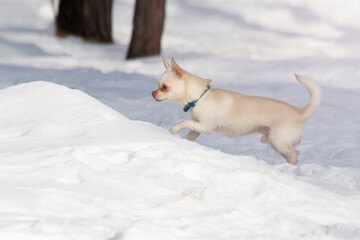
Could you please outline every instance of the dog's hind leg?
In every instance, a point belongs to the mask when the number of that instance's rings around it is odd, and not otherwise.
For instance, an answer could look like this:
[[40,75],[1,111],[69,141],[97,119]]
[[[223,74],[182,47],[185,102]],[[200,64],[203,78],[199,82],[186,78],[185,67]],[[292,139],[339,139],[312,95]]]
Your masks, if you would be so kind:
[[302,133],[302,129],[301,128],[291,127],[285,127],[283,128],[278,128],[272,129],[269,135],[268,139],[270,144],[272,148],[278,152],[285,158],[287,162],[294,165],[297,164],[298,160],[299,151],[294,148],[293,146],[301,140]]
[[268,127],[260,127],[258,130],[259,132],[263,134],[263,135],[260,140],[261,143],[268,143],[269,141],[270,128]]
[[185,140],[186,139],[190,141],[195,141],[198,136],[199,138],[200,133],[192,130],[188,131],[190,132],[185,136]]
[[291,146],[290,144],[280,145],[278,145],[271,143],[271,146],[284,157],[289,164],[297,165],[298,159],[299,151]]

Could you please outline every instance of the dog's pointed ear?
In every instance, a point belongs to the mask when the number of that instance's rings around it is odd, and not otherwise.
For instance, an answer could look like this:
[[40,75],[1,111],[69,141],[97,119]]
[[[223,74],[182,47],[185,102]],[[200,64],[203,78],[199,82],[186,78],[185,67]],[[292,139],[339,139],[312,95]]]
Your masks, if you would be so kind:
[[184,71],[183,72],[183,68],[182,70],[175,61],[173,57],[171,60],[172,66],[172,70],[176,75],[177,76],[181,77],[182,76]]
[[166,61],[164,57],[162,57],[163,62],[166,69],[167,70],[171,70],[172,68],[170,64]]

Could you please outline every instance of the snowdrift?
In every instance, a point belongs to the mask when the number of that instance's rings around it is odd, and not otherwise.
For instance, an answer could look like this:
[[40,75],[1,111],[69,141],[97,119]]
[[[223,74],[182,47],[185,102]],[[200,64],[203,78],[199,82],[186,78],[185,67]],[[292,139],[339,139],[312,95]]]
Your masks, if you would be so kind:
[[277,239],[360,239],[360,195],[357,191],[347,192],[342,189],[341,195],[334,191],[330,191],[304,181],[290,173],[286,174],[251,156],[233,156],[198,145],[173,136],[163,129],[148,123],[130,120],[82,92],[47,82],[35,82],[14,86],[0,91],[0,187],[1,191],[0,206],[0,239],[7,239],[154,239]]

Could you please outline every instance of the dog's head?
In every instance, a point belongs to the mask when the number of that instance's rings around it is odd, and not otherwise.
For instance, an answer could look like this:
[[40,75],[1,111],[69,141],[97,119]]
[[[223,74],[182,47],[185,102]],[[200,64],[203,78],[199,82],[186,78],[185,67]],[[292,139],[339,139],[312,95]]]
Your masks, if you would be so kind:
[[152,92],[152,95],[156,101],[161,102],[171,102],[176,103],[180,105],[184,105],[193,100],[197,99],[204,91],[210,83],[212,81],[209,79],[204,79],[191,74],[178,66],[173,57],[171,61],[171,66],[163,57],[163,62],[166,69],[167,70],[163,73],[158,81],[158,89]]
[[179,67],[175,61],[173,57],[171,61],[172,65],[169,65],[163,57],[163,62],[166,69],[166,72],[163,73],[158,81],[158,89],[152,92],[152,95],[155,100],[159,102],[170,102],[177,103],[181,104],[183,102],[185,91],[185,81],[184,77],[185,71]]

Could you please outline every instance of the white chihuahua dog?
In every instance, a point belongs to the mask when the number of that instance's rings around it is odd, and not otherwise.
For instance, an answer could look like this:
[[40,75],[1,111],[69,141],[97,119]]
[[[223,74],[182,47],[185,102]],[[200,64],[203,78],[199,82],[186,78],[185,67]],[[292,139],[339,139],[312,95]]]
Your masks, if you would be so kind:
[[198,77],[191,74],[180,68],[172,57],[172,66],[163,57],[163,62],[167,71],[162,74],[158,82],[158,90],[152,92],[154,99],[159,102],[164,102],[166,101],[176,103],[182,106],[186,112],[189,111],[193,120],[185,120],[174,125],[171,129],[171,133],[175,134],[185,128],[191,129],[185,138],[189,140],[193,141],[201,134],[210,134],[214,131],[232,138],[254,133],[259,133],[263,134],[260,140],[263,143],[269,143],[271,147],[281,154],[289,164],[296,164],[298,160],[299,151],[293,148],[296,144],[300,143],[303,135],[303,126],[306,120],[310,117],[321,101],[321,92],[318,86],[311,80],[302,76],[295,75],[297,79],[310,93],[310,102],[303,108],[299,108],[278,100],[264,97],[248,96],[231,91],[210,87],[211,80]]

